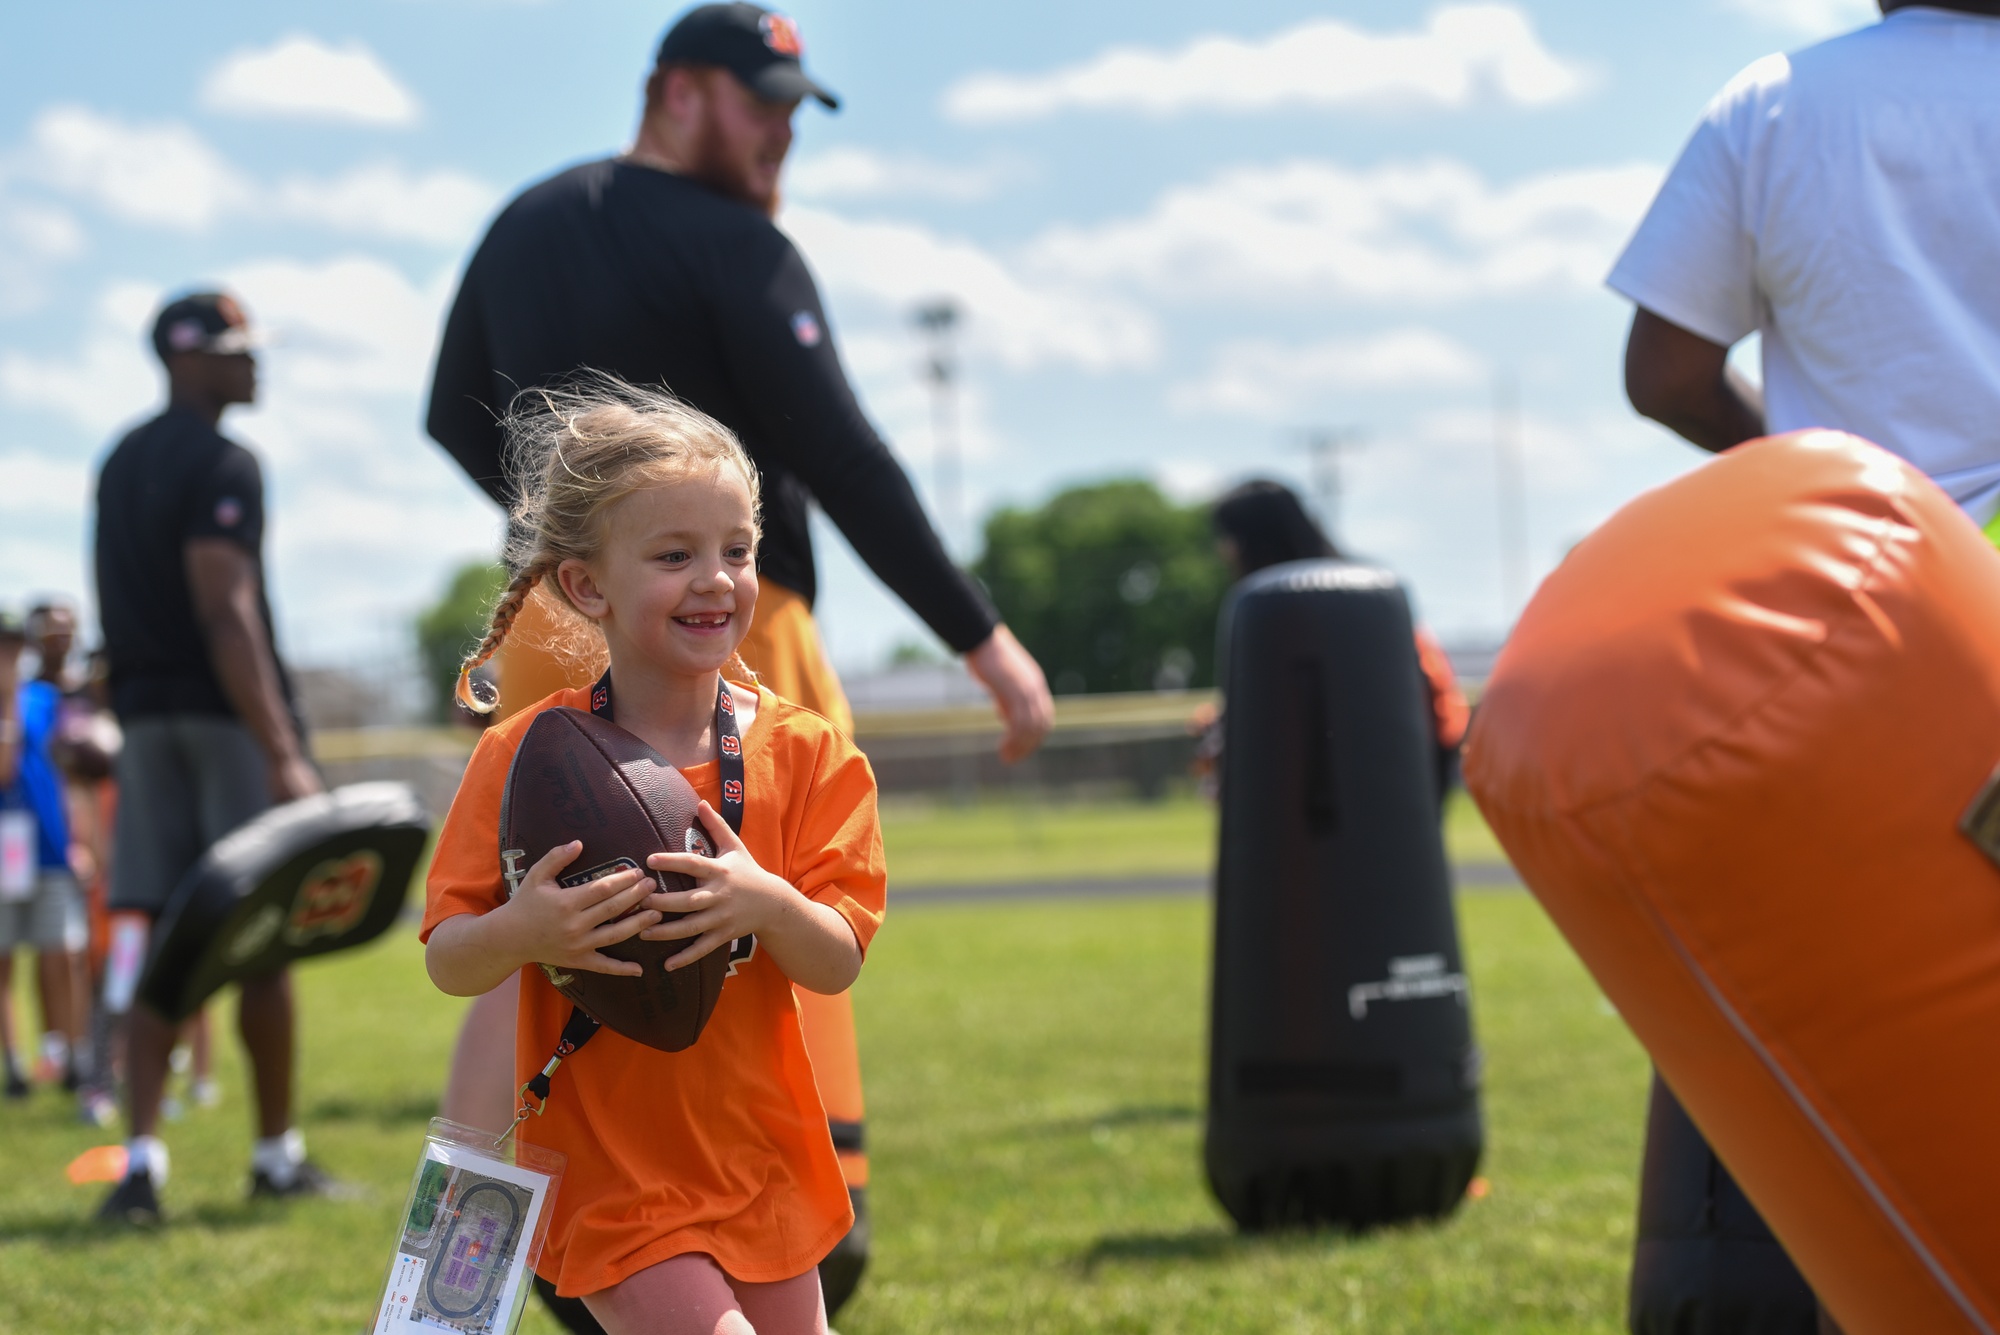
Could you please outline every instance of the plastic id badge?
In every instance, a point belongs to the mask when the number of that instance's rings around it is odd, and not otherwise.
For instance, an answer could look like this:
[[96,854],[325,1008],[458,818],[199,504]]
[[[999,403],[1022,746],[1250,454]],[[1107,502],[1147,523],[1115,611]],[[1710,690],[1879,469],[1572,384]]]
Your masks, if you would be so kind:
[[33,813],[25,809],[0,810],[0,902],[19,902],[32,898],[36,887],[36,825]]
[[520,1323],[535,1264],[545,1242],[552,1202],[566,1163],[562,1154],[512,1140],[496,1150],[494,1134],[437,1117],[431,1120],[402,1220],[401,1231],[371,1335],[415,1335],[419,1332],[451,1332],[455,1335],[512,1335]]

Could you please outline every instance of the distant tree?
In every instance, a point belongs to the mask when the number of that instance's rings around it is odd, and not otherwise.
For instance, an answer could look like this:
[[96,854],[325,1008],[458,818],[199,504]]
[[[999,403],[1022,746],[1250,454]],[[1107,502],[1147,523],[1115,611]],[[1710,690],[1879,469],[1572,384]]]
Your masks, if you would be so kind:
[[886,667],[897,668],[937,665],[946,661],[943,655],[931,644],[913,639],[902,639],[891,648],[886,660]]
[[414,626],[419,654],[431,692],[433,715],[441,721],[451,718],[453,691],[462,661],[484,634],[488,616],[505,582],[505,570],[497,563],[471,562],[458,568],[438,602],[418,615]]
[[1148,481],[1120,480],[1065,490],[1034,510],[1008,508],[995,512],[985,524],[985,549],[974,566],[1008,625],[1042,664],[1057,694],[1143,690],[1213,684],[1216,617],[1229,577],[1214,547],[1206,506],[1177,506]]

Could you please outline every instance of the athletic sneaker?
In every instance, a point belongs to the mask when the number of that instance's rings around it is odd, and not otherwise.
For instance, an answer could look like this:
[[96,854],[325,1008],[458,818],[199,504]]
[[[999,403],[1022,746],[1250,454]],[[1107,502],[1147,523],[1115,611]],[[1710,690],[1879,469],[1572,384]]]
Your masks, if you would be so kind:
[[150,1172],[130,1173],[117,1185],[100,1207],[96,1217],[102,1223],[150,1227],[159,1225],[163,1218],[156,1189]]
[[206,1077],[197,1077],[193,1082],[191,1088],[191,1097],[195,1106],[204,1109],[212,1109],[219,1106],[222,1100],[222,1092],[220,1086],[214,1079]]
[[252,1199],[305,1197],[346,1198],[356,1194],[356,1188],[336,1180],[311,1161],[307,1160],[296,1166],[291,1182],[281,1186],[262,1168],[253,1168],[249,1195]]
[[9,1061],[6,1065],[4,1092],[5,1097],[10,1100],[23,1100],[30,1096],[30,1085],[16,1065]]
[[101,1090],[86,1090],[79,1094],[78,1111],[79,1119],[83,1124],[107,1129],[118,1121],[118,1106],[111,1095]]

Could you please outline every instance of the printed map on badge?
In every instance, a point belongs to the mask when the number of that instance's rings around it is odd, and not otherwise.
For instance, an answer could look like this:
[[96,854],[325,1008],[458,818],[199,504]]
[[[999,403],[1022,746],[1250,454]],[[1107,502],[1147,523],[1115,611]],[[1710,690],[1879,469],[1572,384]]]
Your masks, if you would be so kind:
[[378,1335],[394,1335],[407,1331],[442,1331],[462,1335],[507,1335],[518,1313],[529,1260],[525,1254],[540,1215],[546,1178],[456,1146],[446,1148],[433,1145],[427,1154],[408,1204],[388,1285],[373,1331]]
[[450,1202],[440,1213],[441,1226],[411,1314],[412,1319],[467,1335],[493,1330],[533,1194],[522,1187],[467,1171],[456,1173]]

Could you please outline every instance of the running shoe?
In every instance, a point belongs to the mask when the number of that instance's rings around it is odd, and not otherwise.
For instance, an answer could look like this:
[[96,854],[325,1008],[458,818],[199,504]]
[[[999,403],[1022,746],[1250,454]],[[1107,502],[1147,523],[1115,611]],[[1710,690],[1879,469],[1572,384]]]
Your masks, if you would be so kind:
[[30,1096],[30,1085],[16,1065],[10,1062],[6,1066],[4,1097],[10,1100],[24,1100]]
[[78,1108],[79,1121],[86,1125],[104,1128],[112,1127],[118,1121],[118,1110],[116,1102],[110,1094],[101,1090],[87,1090],[79,1093]]
[[96,1217],[100,1223],[123,1224],[138,1227],[155,1227],[164,1220],[155,1185],[149,1172],[129,1173],[114,1189],[100,1207]]
[[309,1159],[298,1165],[289,1184],[281,1185],[261,1168],[253,1168],[249,1193],[250,1199],[312,1197],[343,1199],[357,1195],[357,1189],[332,1177]]

